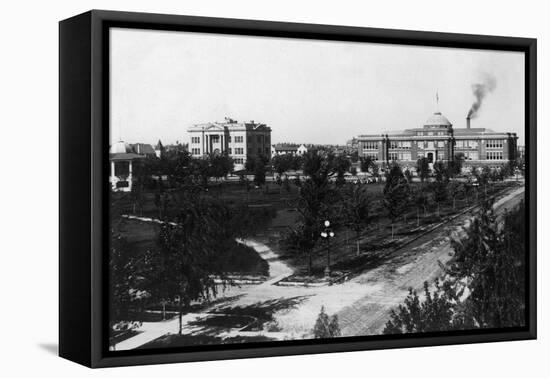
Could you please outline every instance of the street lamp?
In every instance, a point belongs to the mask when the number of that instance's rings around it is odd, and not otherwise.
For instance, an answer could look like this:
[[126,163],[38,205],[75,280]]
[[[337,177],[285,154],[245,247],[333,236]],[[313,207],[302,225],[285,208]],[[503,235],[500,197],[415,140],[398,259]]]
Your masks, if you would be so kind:
[[326,220],[324,223],[325,229],[320,233],[321,237],[325,239],[327,242],[327,265],[325,269],[325,275],[326,277],[330,277],[330,239],[334,237],[335,235],[334,233],[330,227],[330,221]]

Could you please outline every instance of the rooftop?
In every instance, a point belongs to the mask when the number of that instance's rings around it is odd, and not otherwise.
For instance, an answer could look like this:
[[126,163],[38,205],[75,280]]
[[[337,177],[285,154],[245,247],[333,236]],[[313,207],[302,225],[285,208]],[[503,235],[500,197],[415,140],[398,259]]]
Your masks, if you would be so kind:
[[240,129],[253,131],[258,130],[272,131],[266,124],[261,123],[257,123],[253,120],[242,122],[238,122],[238,121],[228,117],[225,117],[225,120],[221,122],[211,122],[200,124],[196,124],[188,128],[188,131],[197,131],[218,130],[222,131],[226,129],[231,129],[236,130]]
[[424,125],[425,128],[443,127],[446,128],[452,127],[452,125],[450,121],[444,116],[443,116],[441,112],[435,112],[433,115],[428,118]]

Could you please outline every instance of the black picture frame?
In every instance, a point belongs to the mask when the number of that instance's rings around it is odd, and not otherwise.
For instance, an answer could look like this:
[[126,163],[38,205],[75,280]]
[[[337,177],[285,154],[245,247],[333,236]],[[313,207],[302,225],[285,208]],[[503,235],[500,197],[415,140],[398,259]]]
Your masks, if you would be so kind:
[[[101,367],[258,357],[456,344],[535,339],[537,326],[536,309],[536,68],[537,61],[536,39],[336,26],[199,17],[92,10],[59,23],[59,155],[60,160],[59,291],[59,356],[90,367]],[[498,50],[524,52],[525,58],[526,186],[525,199],[528,212],[527,301],[527,323],[525,327],[496,330],[479,330],[402,335],[350,337],[322,340],[303,340],[192,347],[173,349],[109,352],[106,337],[106,261],[104,257],[108,242],[105,231],[108,224],[106,200],[110,189],[105,185],[108,166],[109,95],[108,28],[117,27],[293,38]]]

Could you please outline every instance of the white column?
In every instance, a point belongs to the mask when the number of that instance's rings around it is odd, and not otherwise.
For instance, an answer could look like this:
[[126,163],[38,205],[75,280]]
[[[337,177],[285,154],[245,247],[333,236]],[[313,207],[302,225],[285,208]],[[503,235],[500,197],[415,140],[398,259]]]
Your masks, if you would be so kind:
[[129,163],[129,167],[128,182],[128,190],[131,191],[132,189],[132,162],[130,159]]
[[111,175],[111,181],[110,179],[111,185],[113,190],[116,189],[116,184],[115,167],[115,162],[113,161],[111,161],[111,172],[110,177]]

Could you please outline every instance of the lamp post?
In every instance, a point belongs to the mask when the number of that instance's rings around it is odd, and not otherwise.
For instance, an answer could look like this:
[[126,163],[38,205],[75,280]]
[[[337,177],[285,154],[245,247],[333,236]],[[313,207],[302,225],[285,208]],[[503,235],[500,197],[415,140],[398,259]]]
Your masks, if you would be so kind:
[[330,277],[330,239],[334,237],[335,235],[334,233],[330,227],[330,221],[326,220],[324,223],[325,228],[324,229],[321,233],[321,237],[325,239],[327,242],[327,265],[325,269],[325,275],[326,277]]

